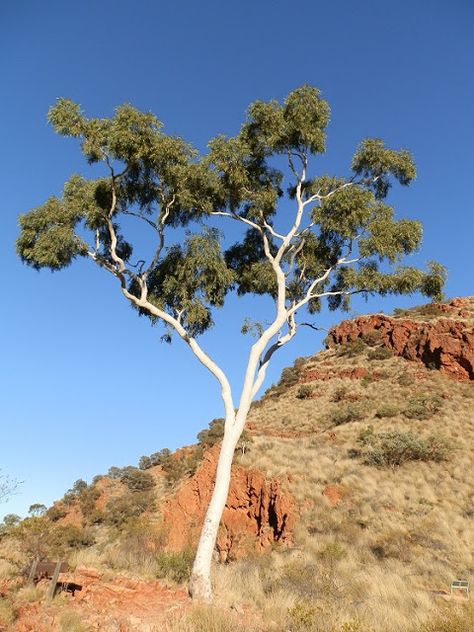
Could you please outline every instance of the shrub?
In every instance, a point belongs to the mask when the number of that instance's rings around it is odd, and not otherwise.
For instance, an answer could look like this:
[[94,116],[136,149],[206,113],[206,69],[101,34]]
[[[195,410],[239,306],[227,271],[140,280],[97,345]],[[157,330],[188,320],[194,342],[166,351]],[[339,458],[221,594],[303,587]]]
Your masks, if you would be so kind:
[[415,382],[414,376],[407,372],[403,372],[398,378],[398,384],[401,386],[405,387],[412,386]]
[[216,418],[209,423],[209,427],[203,430],[198,433],[197,437],[199,444],[206,447],[210,447],[221,440],[224,434],[224,426],[225,420],[222,418]]
[[365,352],[367,348],[362,338],[359,337],[354,340],[341,345],[339,349],[337,354],[338,356],[355,357]]
[[306,384],[300,386],[295,396],[299,399],[308,399],[312,397],[313,392],[313,388],[310,386]]
[[346,397],[348,393],[348,388],[345,386],[341,386],[336,388],[331,397],[331,401],[336,402],[336,403],[344,400]]
[[[222,418],[213,419],[209,424],[209,428],[203,430],[198,433],[197,437],[199,444],[203,448],[208,448],[213,446],[223,438],[225,420]],[[252,444],[252,439],[248,431],[244,429],[236,447],[244,452],[251,442]],[[199,455],[199,460],[202,456],[202,449]]]
[[377,345],[381,340],[381,334],[379,330],[374,329],[368,332],[367,332],[361,336],[363,341],[366,345],[371,346],[371,347]]
[[422,394],[414,397],[409,400],[407,406],[403,412],[404,416],[411,419],[427,419],[440,410],[444,404],[443,399],[438,394]]
[[67,515],[67,511],[65,506],[61,503],[56,503],[48,509],[45,515],[53,522],[55,522],[59,520]]
[[399,414],[400,411],[397,405],[387,403],[379,407],[377,411],[375,416],[379,418],[383,418],[387,417],[389,418],[394,417]]
[[77,549],[86,548],[92,546],[95,542],[93,535],[86,529],[71,524],[53,528],[50,533],[48,540],[49,540],[49,548],[52,554],[61,554],[70,549]]
[[137,468],[132,466],[128,466],[121,469],[120,481],[126,485],[130,491],[137,492],[146,491],[152,489],[155,485],[155,480],[152,475]]
[[358,438],[358,442],[365,446],[367,445],[371,445],[375,442],[376,438],[374,431],[374,426],[369,424],[364,430],[360,431]]
[[365,463],[371,465],[382,467],[397,467],[408,461],[433,461],[438,462],[446,460],[449,456],[451,449],[449,444],[445,438],[438,436],[431,436],[425,439],[415,436],[409,432],[390,431],[374,435],[369,444],[373,446],[365,456]]
[[360,406],[351,405],[347,405],[336,409],[330,413],[329,412],[328,419],[332,425],[337,426],[348,423],[360,420],[364,418],[365,414],[363,410]]
[[319,609],[309,601],[305,600],[299,600],[292,607],[288,609],[288,617],[291,630],[298,632],[304,632],[313,630],[317,615],[319,614]]
[[100,496],[100,491],[93,486],[84,488],[79,495],[79,504],[83,515],[86,520],[90,520],[96,513],[96,502]]
[[384,346],[380,346],[370,350],[368,354],[368,360],[385,360],[394,356],[391,351],[388,347]]
[[174,455],[165,461],[162,465],[168,485],[172,486],[178,482],[184,477],[193,475],[202,459],[203,447],[200,445],[195,447],[191,450],[183,451],[180,453]]
[[194,559],[194,553],[190,550],[182,550],[184,551],[175,552],[161,551],[156,555],[157,571],[157,578],[163,578],[165,577],[177,583],[183,583],[189,579]]
[[104,523],[120,528],[131,519],[139,516],[147,510],[153,510],[155,506],[154,496],[149,492],[128,492],[117,498],[113,498],[109,500],[105,508],[104,515]]

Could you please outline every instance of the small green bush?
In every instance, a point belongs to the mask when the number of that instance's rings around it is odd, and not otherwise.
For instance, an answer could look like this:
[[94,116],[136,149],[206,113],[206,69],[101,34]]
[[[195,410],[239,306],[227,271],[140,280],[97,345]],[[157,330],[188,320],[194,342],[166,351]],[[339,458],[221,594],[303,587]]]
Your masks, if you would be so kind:
[[157,578],[163,578],[165,577],[177,583],[183,583],[189,579],[191,572],[194,559],[194,553],[190,550],[186,550],[177,552],[161,551],[156,555],[157,571]]
[[415,382],[414,376],[407,372],[403,372],[398,378],[398,381],[397,379],[399,385],[405,387],[412,386]]
[[151,490],[155,485],[155,480],[152,475],[139,469],[138,467],[128,466],[121,469],[120,481],[127,486],[130,491],[135,492],[141,492]]
[[391,351],[388,347],[384,346],[380,346],[370,350],[368,354],[368,360],[385,360],[394,356]]
[[387,403],[379,407],[375,415],[378,418],[389,418],[394,417],[399,414],[400,411],[398,406],[393,404]]
[[319,609],[307,600],[299,600],[292,607],[288,609],[288,620],[291,630],[297,632],[308,632],[314,629],[316,619],[319,613]]
[[331,397],[331,401],[335,402],[339,402],[343,401],[346,397],[348,393],[348,388],[345,386],[340,386],[336,388]]
[[362,339],[366,345],[371,346],[371,347],[376,345],[380,343],[381,339],[381,334],[379,330],[374,329],[362,335]]
[[103,519],[106,524],[120,528],[131,519],[136,518],[148,510],[151,511],[155,508],[155,501],[152,493],[148,492],[126,492],[119,497],[110,499],[105,508]]
[[443,437],[434,435],[430,436],[425,439],[415,436],[409,432],[390,431],[378,434],[370,438],[371,449],[365,454],[365,464],[381,467],[397,467],[409,461],[433,461],[437,462],[444,461],[448,459],[452,449],[448,441]]
[[68,525],[57,526],[49,533],[49,546],[51,553],[59,554],[63,554],[72,549],[78,550],[84,548],[90,547],[95,543],[95,539],[92,533],[87,529],[70,524]]
[[347,405],[338,408],[331,412],[328,416],[328,420],[332,425],[337,426],[348,423],[360,420],[364,418],[365,414],[363,410],[360,406],[352,405]]
[[351,358],[360,355],[366,351],[367,347],[362,338],[359,337],[354,340],[346,343],[340,346],[337,355]]
[[410,419],[427,419],[431,417],[436,413],[440,411],[444,404],[442,397],[437,394],[422,394],[414,397],[409,400],[407,406],[403,412],[404,416]]
[[313,388],[310,386],[306,384],[300,386],[295,396],[299,399],[308,399],[312,397],[313,393]]

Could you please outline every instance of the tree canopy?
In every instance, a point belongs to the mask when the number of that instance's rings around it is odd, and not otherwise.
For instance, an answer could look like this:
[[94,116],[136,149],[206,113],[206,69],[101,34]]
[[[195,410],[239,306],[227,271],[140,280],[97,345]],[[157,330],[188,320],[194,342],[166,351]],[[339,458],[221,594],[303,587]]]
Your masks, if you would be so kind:
[[[403,294],[418,291],[429,297],[440,297],[445,274],[440,264],[431,263],[427,272],[401,264],[402,257],[419,249],[422,233],[419,221],[395,218],[394,209],[384,201],[394,181],[407,186],[417,175],[410,152],[386,148],[381,139],[363,139],[353,156],[350,176],[309,175],[310,157],[324,152],[329,108],[317,89],[306,85],[291,92],[282,105],[276,101],[252,103],[239,133],[233,137],[219,136],[210,141],[208,154],[202,156],[181,138],[164,134],[160,120],[129,105],[118,106],[112,118],[87,118],[76,103],[62,98],[49,110],[49,120],[58,134],[79,138],[87,163],[104,163],[106,175],[92,180],[74,174],[65,184],[61,198],[51,197],[41,206],[20,217],[21,232],[16,246],[23,261],[36,268],[64,269],[77,257],[88,257],[118,278],[135,306],[155,320],[157,316],[138,303],[143,296],[161,312],[179,321],[189,336],[195,337],[212,326],[212,308],[222,306],[227,292],[278,295],[278,279],[271,261],[276,260],[284,275],[286,304],[320,311],[322,297],[327,297],[329,308],[348,307],[351,294]],[[156,248],[148,260],[127,237],[121,223],[126,215],[146,223],[155,235]],[[240,221],[246,230],[239,242],[224,249],[222,233],[207,223],[214,216]],[[166,241],[175,227],[188,227],[187,236],[175,243]],[[290,200],[296,200],[298,207],[296,218],[285,211]],[[285,224],[294,224],[287,234]],[[285,158],[287,169],[281,167]]]

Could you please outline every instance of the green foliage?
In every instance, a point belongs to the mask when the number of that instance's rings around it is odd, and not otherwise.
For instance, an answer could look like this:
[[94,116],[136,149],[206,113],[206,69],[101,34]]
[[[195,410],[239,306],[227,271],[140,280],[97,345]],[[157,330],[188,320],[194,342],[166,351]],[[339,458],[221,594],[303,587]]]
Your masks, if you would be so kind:
[[407,372],[402,372],[404,373],[400,374],[397,380],[399,385],[405,387],[412,386],[415,382],[414,376]]
[[362,445],[370,446],[365,455],[364,460],[365,464],[381,467],[397,467],[409,461],[430,461],[439,462],[447,460],[452,450],[450,443],[443,437],[439,435],[431,435],[426,438],[418,437],[409,432],[391,431],[377,434],[368,428],[359,436],[359,440]]
[[103,518],[104,522],[109,525],[121,528],[131,519],[139,517],[146,511],[153,511],[155,508],[155,501],[152,492],[131,492],[129,491],[117,497],[111,498],[106,505]]
[[307,384],[305,384],[300,386],[295,396],[299,399],[308,399],[312,397],[313,393],[313,387]]
[[189,449],[178,452],[162,463],[162,466],[165,472],[166,481],[170,487],[175,485],[185,477],[193,476],[202,458],[203,446],[199,445]]
[[[120,280],[122,290],[135,308],[154,322],[177,319],[190,338],[201,334],[213,325],[212,310],[222,306],[227,292],[277,295],[276,275],[269,259],[276,256],[282,240],[275,234],[274,217],[286,186],[288,197],[307,204],[301,230],[296,230],[278,256],[286,281],[288,301],[307,299],[306,307],[312,313],[322,309],[319,293],[328,292],[328,308],[349,308],[351,294],[402,294],[418,292],[431,297],[440,297],[446,273],[440,264],[431,263],[427,272],[399,265],[402,257],[419,249],[422,228],[417,220],[395,219],[394,209],[384,202],[393,180],[407,186],[417,175],[410,152],[386,147],[381,139],[363,139],[352,159],[352,177],[342,178],[326,174],[315,177],[308,173],[302,179],[297,175],[313,155],[325,152],[325,130],[329,120],[329,107],[316,88],[304,85],[290,92],[282,103],[257,101],[248,107],[246,119],[235,137],[220,136],[210,141],[208,154],[202,156],[180,137],[164,134],[161,122],[153,114],[140,111],[128,104],[117,107],[111,118],[87,118],[77,103],[61,97],[49,111],[48,120],[58,134],[78,139],[86,162],[101,164],[104,175],[92,180],[75,174],[65,183],[62,194],[21,216],[17,252],[25,263],[36,268],[62,269],[79,257],[87,257]],[[131,216],[153,230],[156,238],[154,254],[147,258],[138,253],[132,261],[133,244],[124,231],[123,216]],[[247,233],[224,253],[222,233],[207,225],[210,214],[219,214],[222,221],[239,220],[246,224]],[[188,226],[191,230],[176,243],[169,242],[170,229]],[[319,281],[315,295],[306,295],[327,269],[332,273]],[[245,324],[244,329],[260,332],[260,325]],[[358,260],[344,263],[345,256]],[[169,340],[168,329],[162,339]]]
[[71,551],[89,547],[95,543],[95,539],[92,533],[87,529],[73,525],[65,525],[52,528],[49,534],[48,541],[50,554],[60,555]]
[[381,342],[381,332],[378,330],[374,329],[364,333],[361,337],[362,339],[365,344],[372,347],[375,346]]
[[177,583],[183,583],[189,579],[194,558],[194,552],[190,550],[185,550],[177,552],[171,552],[162,550],[156,556],[157,569],[156,573],[158,578],[163,578],[165,577]]
[[340,357],[345,357],[352,358],[362,354],[367,350],[366,344],[362,338],[359,337],[354,340],[346,343],[339,346],[337,354]]
[[127,466],[121,469],[120,481],[128,487],[131,492],[141,492],[151,490],[155,485],[155,480],[152,475],[138,468],[131,466]]
[[45,514],[47,510],[47,507],[43,504],[37,503],[33,503],[35,504],[30,505],[28,512],[31,516],[41,516]]
[[338,403],[344,400],[348,394],[348,388],[345,386],[338,386],[334,391],[331,397],[331,401]]
[[9,527],[13,527],[20,523],[21,519],[21,517],[16,514],[11,513],[6,515],[5,515],[3,519],[3,525],[8,528]]
[[401,412],[398,406],[394,404],[389,403],[385,403],[378,408],[376,412],[376,417],[380,418],[384,418],[388,417],[389,418],[397,416]]
[[206,447],[210,447],[222,439],[224,435],[224,426],[225,420],[222,418],[217,418],[210,421],[208,429],[204,429],[198,433],[197,438],[199,444]]
[[308,600],[298,600],[293,606],[288,609],[288,617],[291,628],[291,630],[295,630],[295,632],[309,632],[314,629],[317,618],[320,613],[320,609]]
[[384,346],[379,346],[369,351],[367,356],[369,360],[385,360],[394,356],[391,351],[388,347]]
[[366,413],[363,407],[359,405],[351,404],[346,405],[338,407],[328,414],[328,421],[334,426],[338,426],[344,424],[349,423],[360,420],[364,418]]
[[[224,435],[224,428],[225,420],[222,418],[216,418],[211,421],[208,428],[199,432],[197,436],[198,442],[201,447],[205,449],[209,448],[221,441]],[[241,435],[238,443],[236,447],[237,451],[239,449],[243,451],[252,443],[252,439],[248,431],[244,429]],[[200,459],[201,454],[199,456]]]
[[163,449],[157,452],[153,453],[149,456],[141,456],[139,463],[139,468],[142,470],[150,469],[152,467],[160,465],[164,465],[169,459],[171,455],[171,451],[167,448],[163,448]]
[[423,394],[417,395],[408,400],[407,406],[403,412],[404,416],[410,419],[428,419],[441,410],[444,404],[442,397],[435,393],[433,394]]

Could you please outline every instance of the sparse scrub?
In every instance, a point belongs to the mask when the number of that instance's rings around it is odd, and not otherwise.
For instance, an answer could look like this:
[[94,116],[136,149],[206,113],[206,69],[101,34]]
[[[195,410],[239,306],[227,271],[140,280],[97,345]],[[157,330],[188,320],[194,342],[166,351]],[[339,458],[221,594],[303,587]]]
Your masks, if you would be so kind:
[[360,355],[367,350],[367,346],[362,338],[359,337],[354,340],[346,343],[339,346],[337,353],[339,357],[345,356],[344,357],[352,358]]
[[433,435],[426,438],[418,437],[409,432],[391,431],[372,435],[374,436],[370,437],[370,445],[372,446],[365,455],[364,461],[366,464],[381,467],[397,467],[409,461],[433,461],[438,462],[447,460],[451,451],[451,448],[447,440],[441,436]]
[[345,386],[338,386],[334,391],[331,397],[331,401],[332,401],[337,403],[342,401],[346,398],[349,389]]
[[372,347],[375,346],[380,343],[381,339],[381,334],[379,330],[374,329],[365,333],[361,336],[362,339],[365,344]]
[[394,356],[391,351],[388,347],[384,346],[379,346],[370,350],[367,356],[369,360],[386,360]]
[[442,397],[435,393],[433,394],[426,394],[418,395],[410,399],[404,411],[403,412],[404,416],[410,419],[428,419],[441,410],[444,404]]
[[328,416],[328,420],[333,426],[337,426],[345,424],[363,419],[365,415],[365,411],[361,406],[353,405],[347,405],[338,408],[332,411]]
[[126,492],[120,496],[109,500],[105,508],[104,515],[104,522],[110,526],[121,527],[128,521],[141,515],[146,511],[152,511],[155,506],[153,495],[149,492]]
[[386,403],[378,408],[375,416],[378,418],[391,418],[396,416],[401,412],[398,406],[394,404]]
[[300,386],[295,396],[299,399],[308,399],[312,397],[313,393],[313,388],[309,385],[305,384]]
[[194,551],[187,550],[177,552],[163,551],[158,552],[155,557],[156,565],[156,576],[159,578],[167,578],[179,584],[183,583],[189,579],[192,567],[194,556]]
[[414,376],[405,370],[404,372],[400,374],[397,381],[400,386],[406,387],[414,385],[415,381]]

